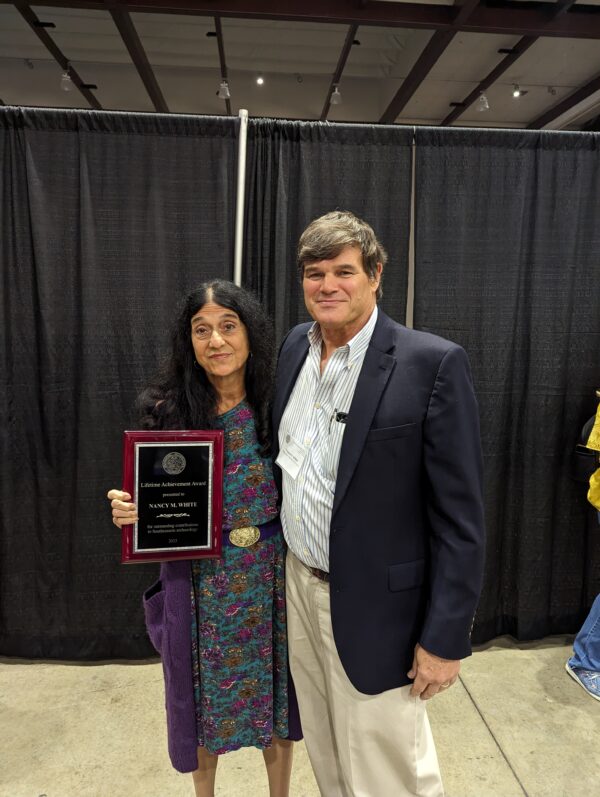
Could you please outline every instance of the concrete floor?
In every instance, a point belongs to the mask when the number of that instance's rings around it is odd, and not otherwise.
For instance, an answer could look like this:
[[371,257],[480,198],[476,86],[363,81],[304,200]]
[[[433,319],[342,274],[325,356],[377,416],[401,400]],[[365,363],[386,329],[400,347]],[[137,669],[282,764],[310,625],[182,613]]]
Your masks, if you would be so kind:
[[[0,659],[0,797],[193,797],[192,777],[172,771],[166,753],[162,675],[159,663],[71,664]],[[505,637],[487,645],[463,663],[460,682],[428,705],[448,797],[596,797],[600,792],[600,702],[591,699],[566,673],[563,666],[571,651],[571,638],[556,637],[529,644],[518,644]],[[218,797],[260,797],[268,792],[259,751],[245,750],[225,756],[218,767]],[[291,797],[319,797],[303,744],[296,748]]]

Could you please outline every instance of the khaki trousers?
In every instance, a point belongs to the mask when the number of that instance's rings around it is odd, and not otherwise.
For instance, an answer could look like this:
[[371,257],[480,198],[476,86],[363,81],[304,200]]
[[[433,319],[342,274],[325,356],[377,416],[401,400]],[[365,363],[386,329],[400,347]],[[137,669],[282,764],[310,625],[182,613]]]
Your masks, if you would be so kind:
[[326,797],[443,797],[444,793],[435,748],[423,700],[410,697],[410,685],[375,695],[367,695],[357,691],[347,677],[338,656],[332,632],[329,596],[329,584],[318,579],[289,551],[286,566],[286,587],[289,654],[291,671],[295,684],[306,746],[321,794]]

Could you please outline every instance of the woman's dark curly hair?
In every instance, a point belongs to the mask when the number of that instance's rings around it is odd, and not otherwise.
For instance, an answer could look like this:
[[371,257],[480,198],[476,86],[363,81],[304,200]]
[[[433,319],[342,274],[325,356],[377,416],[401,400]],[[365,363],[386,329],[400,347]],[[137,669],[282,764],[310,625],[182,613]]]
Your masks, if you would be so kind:
[[173,326],[171,352],[156,379],[143,390],[136,403],[143,429],[214,429],[217,412],[217,395],[204,370],[196,362],[191,339],[191,320],[205,303],[210,302],[235,311],[246,328],[251,353],[246,365],[245,375],[246,397],[254,413],[257,436],[264,455],[270,451],[270,414],[274,376],[275,345],[272,326],[255,295],[225,280],[212,280],[202,284],[186,297]]

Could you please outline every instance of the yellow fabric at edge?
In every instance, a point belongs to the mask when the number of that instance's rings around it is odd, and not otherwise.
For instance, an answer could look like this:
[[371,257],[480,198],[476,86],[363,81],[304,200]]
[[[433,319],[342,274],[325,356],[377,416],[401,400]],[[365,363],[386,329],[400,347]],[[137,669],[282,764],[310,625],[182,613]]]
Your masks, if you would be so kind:
[[587,497],[589,502],[597,509],[600,510],[600,468],[598,468],[592,475],[590,479],[590,485]]
[[594,450],[600,452],[600,403],[598,409],[596,415],[594,424],[587,442],[586,447]]
[[[600,510],[600,467],[592,475],[590,479],[590,484],[587,499],[596,509]],[[594,450],[600,452],[600,404],[599,404],[593,427],[587,442],[586,447]]]

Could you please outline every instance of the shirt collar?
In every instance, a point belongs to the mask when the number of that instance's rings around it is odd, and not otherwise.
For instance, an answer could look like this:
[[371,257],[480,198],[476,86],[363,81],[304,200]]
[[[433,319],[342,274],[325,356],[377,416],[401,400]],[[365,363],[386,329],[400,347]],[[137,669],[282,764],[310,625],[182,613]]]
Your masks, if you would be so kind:
[[[367,322],[351,340],[346,344],[340,348],[348,353],[348,363],[352,362],[357,358],[363,356],[370,342],[376,323],[378,315],[378,308],[376,304],[372,313]],[[311,346],[320,349],[322,342],[322,334],[319,324],[315,321],[309,329],[307,335]]]

